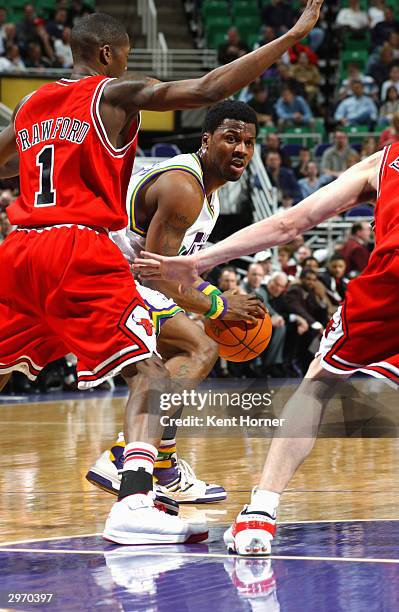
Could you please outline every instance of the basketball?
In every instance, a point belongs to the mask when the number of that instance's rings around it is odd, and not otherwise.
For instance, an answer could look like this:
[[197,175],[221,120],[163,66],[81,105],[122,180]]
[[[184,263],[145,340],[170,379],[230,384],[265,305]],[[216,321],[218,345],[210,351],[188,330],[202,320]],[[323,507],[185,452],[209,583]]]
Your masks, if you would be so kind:
[[205,330],[208,336],[217,342],[219,349],[219,356],[229,361],[238,362],[244,362],[253,359],[262,353],[266,348],[270,341],[272,333],[272,324],[270,316],[267,313],[263,319],[258,319],[256,323],[249,323],[245,321],[226,321],[215,319],[207,319],[205,322]]

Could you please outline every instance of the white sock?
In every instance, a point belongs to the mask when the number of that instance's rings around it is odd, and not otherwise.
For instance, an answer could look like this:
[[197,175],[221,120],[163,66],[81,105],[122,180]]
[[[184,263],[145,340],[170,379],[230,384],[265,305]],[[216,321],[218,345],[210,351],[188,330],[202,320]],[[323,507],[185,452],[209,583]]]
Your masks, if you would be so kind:
[[280,498],[280,494],[268,490],[256,489],[252,495],[252,498],[250,504],[250,509],[256,510],[263,510],[272,516],[275,516],[277,509],[279,505]]
[[127,443],[124,452],[124,460],[123,471],[131,470],[136,471],[140,468],[144,468],[146,472],[151,474],[153,473],[154,463],[157,457],[158,451],[153,445],[142,442]]

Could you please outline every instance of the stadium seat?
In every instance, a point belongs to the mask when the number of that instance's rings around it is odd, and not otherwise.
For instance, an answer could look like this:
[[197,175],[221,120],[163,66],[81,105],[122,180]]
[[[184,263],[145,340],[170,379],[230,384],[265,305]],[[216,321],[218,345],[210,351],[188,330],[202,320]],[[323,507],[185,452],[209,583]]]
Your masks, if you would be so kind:
[[303,145],[302,144],[294,143],[287,143],[282,146],[282,149],[285,155],[289,157],[298,157],[301,149]]
[[314,150],[314,156],[317,158],[321,158],[325,151],[333,145],[330,143],[322,143],[318,145],[317,145]]
[[151,157],[164,157],[169,158],[181,154],[181,151],[177,145],[170,143],[156,143],[151,149]]
[[356,207],[347,212],[346,211],[345,218],[347,218],[365,216],[369,216],[369,217],[374,215],[374,208],[372,205],[364,204]]
[[223,1],[218,1],[203,5],[202,10],[202,14],[203,20],[208,21],[220,17],[225,17],[228,13],[228,5]]
[[349,139],[351,143],[356,142],[361,142],[366,134],[370,131],[368,125],[356,125],[352,126],[345,126],[340,129],[348,134]]

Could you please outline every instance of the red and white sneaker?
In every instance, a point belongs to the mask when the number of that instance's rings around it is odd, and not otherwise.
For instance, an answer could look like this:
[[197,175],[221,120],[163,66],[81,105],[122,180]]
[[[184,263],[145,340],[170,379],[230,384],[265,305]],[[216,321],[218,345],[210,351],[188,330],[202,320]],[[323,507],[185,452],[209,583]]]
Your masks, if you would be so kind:
[[146,494],[135,494],[124,498],[113,505],[106,522],[103,534],[104,539],[118,544],[127,545],[162,544],[178,544],[200,542],[208,538],[208,527],[203,523],[187,522],[176,516],[172,516],[157,509],[154,505],[154,493],[150,492]]
[[256,507],[251,504],[245,506],[235,520],[232,526],[224,533],[224,540],[229,552],[241,555],[269,555],[271,552],[271,544],[276,532],[276,517],[271,515],[264,511],[256,509]]

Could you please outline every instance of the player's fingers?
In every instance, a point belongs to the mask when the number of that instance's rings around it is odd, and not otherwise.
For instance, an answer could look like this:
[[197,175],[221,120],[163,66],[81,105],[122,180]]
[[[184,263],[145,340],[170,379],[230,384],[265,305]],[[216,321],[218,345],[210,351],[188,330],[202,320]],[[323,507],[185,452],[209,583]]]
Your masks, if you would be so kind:
[[[140,261],[144,260],[149,261],[152,263],[156,262],[160,262],[164,261],[165,257],[161,255],[150,252],[144,251],[144,250],[140,252],[140,254],[142,258]],[[134,260],[137,261],[137,260],[138,259]]]

